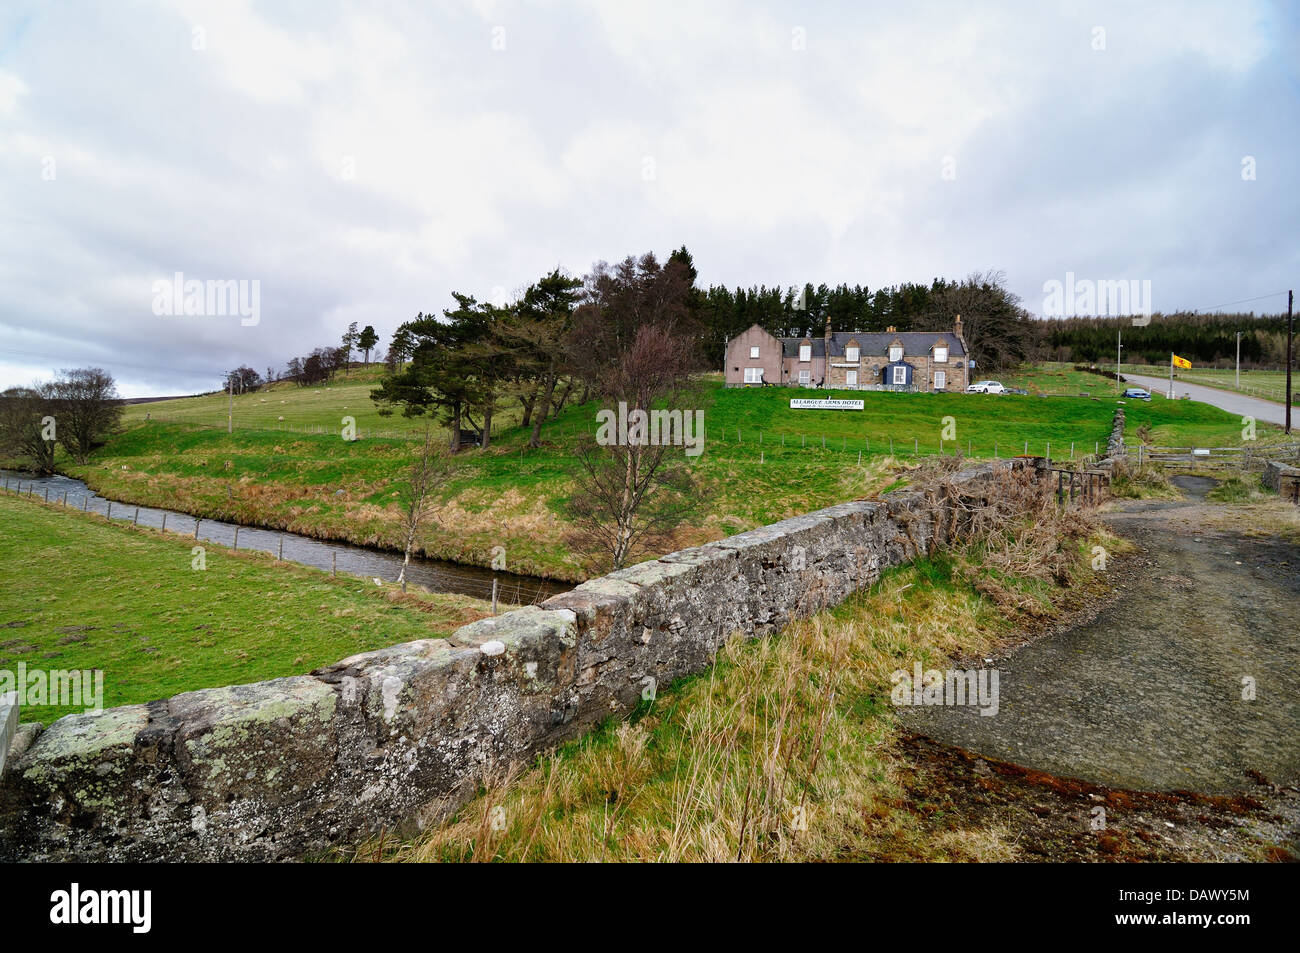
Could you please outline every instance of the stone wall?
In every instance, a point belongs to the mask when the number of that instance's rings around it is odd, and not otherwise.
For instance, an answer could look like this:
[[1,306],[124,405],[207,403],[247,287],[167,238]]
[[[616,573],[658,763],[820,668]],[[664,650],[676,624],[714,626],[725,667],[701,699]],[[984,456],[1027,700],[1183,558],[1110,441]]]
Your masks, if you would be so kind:
[[[705,669],[725,640],[770,633],[872,584],[883,570],[962,530],[957,514],[912,489],[875,501],[849,502],[642,564],[593,580],[547,602],[467,625],[445,640],[422,640],[358,655],[303,676],[190,692],[165,700],[64,717],[39,734],[25,726],[0,785],[0,860],[291,859],[385,828],[406,834],[453,811],[470,797],[486,773],[527,759],[639,703],[645,688]],[[960,472],[955,479],[976,495],[994,494],[1013,469],[1030,479],[1024,461],[1003,461]]]
[[1262,481],[1265,486],[1281,495],[1285,498],[1300,503],[1300,468],[1291,466],[1278,461],[1268,461],[1265,466]]

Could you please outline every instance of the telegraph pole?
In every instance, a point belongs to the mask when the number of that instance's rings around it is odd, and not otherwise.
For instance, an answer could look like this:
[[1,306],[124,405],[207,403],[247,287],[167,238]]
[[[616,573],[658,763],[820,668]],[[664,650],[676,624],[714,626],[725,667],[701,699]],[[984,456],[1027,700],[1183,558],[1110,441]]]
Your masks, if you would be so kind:
[[1120,371],[1120,367],[1122,360],[1122,328],[1117,331],[1117,362],[1116,379],[1117,391],[1122,389],[1122,381]]
[[1288,436],[1291,432],[1292,418],[1292,375],[1293,353],[1293,291],[1288,290],[1288,322],[1287,355],[1286,390],[1285,432]]
[[229,397],[228,404],[228,434],[233,434],[233,376],[228,377],[228,393]]
[[1236,334],[1236,389],[1240,390],[1240,340],[1242,332],[1238,331]]

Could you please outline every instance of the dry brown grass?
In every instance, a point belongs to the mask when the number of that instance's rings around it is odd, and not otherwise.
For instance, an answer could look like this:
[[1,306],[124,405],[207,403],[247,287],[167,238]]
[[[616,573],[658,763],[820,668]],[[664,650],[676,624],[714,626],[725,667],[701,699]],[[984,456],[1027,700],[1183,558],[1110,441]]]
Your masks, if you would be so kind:
[[[1084,552],[1077,536],[1089,522],[1048,505],[1037,513],[1032,532],[1015,521],[999,524],[993,512],[966,513],[976,538],[954,558],[892,570],[878,585],[835,609],[793,624],[778,636],[727,642],[710,671],[667,689],[628,720],[612,723],[519,772],[485,779],[479,796],[454,816],[405,843],[374,839],[350,853],[351,859],[421,861],[778,861],[853,859],[1006,860],[1019,851],[1004,828],[938,824],[908,802],[889,692],[893,670],[993,650],[1018,631],[1017,622],[1051,612],[1043,577],[1068,576]],[[1062,534],[1057,551],[1043,541],[1052,533]]]

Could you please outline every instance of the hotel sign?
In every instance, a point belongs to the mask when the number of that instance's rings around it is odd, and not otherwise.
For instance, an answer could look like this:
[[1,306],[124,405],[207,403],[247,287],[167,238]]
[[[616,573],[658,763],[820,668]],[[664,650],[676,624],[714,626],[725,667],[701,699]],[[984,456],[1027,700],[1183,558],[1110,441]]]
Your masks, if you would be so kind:
[[840,410],[864,410],[864,400],[838,399],[790,399],[790,409],[817,409]]

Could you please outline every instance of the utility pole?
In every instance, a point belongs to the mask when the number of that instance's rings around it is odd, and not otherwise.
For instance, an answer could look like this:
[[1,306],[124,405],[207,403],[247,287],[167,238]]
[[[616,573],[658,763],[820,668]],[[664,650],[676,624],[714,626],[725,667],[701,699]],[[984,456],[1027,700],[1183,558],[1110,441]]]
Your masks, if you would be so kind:
[[1292,418],[1292,375],[1293,353],[1293,291],[1288,290],[1288,322],[1287,355],[1286,390],[1285,432],[1288,436],[1291,432]]
[[1236,389],[1240,390],[1240,340],[1242,332],[1238,331],[1236,334]]
[[228,378],[228,393],[229,397],[228,404],[228,434],[233,434],[233,376]]
[[1117,362],[1116,379],[1117,391],[1122,389],[1122,383],[1120,371],[1120,367],[1122,360],[1122,329],[1117,329]]

